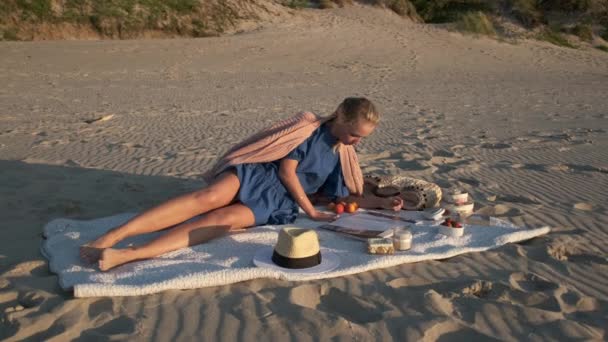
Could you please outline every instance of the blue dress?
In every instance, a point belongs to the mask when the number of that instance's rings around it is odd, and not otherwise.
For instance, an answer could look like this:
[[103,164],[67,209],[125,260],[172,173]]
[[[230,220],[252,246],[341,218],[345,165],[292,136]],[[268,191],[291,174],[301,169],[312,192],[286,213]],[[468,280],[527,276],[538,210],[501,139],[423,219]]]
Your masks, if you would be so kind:
[[[237,198],[241,203],[251,209],[254,214],[256,225],[271,224],[285,224],[294,222],[298,214],[298,205],[279,178],[279,167],[281,159],[273,162],[253,164],[241,164],[234,167],[240,182],[240,187]],[[311,194],[320,192],[331,199],[348,196],[349,192],[344,183],[339,157],[339,153],[332,151],[337,141],[331,134],[328,124],[323,124],[313,132],[309,138],[288,154],[285,158],[299,161],[296,171],[297,176],[306,194]]]

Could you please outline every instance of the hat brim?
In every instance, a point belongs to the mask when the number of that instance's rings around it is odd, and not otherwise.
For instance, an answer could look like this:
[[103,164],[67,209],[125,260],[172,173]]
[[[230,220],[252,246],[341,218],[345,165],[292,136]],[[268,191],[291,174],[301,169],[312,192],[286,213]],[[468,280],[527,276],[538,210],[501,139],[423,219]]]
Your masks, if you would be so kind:
[[272,256],[274,251],[274,247],[267,247],[258,250],[254,257],[253,262],[257,267],[268,268],[291,274],[320,274],[329,272],[337,268],[340,263],[338,256],[334,253],[328,250],[321,248],[321,264],[312,267],[296,269],[285,268],[275,264],[272,260]]

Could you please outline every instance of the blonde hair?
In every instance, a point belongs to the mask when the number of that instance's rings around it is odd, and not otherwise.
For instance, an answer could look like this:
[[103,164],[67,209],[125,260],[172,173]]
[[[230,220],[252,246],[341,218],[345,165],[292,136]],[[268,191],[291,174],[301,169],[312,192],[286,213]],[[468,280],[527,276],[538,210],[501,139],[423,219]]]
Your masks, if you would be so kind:
[[380,116],[373,103],[369,100],[363,97],[348,97],[339,105],[335,112],[336,115],[340,115],[343,119],[345,123],[351,123],[360,118],[375,124],[379,123]]
[[[380,116],[373,103],[369,100],[363,97],[348,97],[340,104],[334,113],[335,116],[339,116],[343,119],[345,124],[353,123],[360,118],[365,120],[374,124],[379,124]],[[333,147],[333,152],[337,153],[343,144],[339,140]]]

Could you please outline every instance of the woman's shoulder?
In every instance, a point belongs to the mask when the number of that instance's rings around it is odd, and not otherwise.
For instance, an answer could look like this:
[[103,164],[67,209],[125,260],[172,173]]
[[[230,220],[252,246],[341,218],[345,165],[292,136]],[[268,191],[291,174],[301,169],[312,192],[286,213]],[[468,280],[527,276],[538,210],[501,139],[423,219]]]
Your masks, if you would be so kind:
[[308,111],[304,111],[300,112],[295,116],[301,120],[308,122],[313,122],[318,121],[321,117],[312,112]]

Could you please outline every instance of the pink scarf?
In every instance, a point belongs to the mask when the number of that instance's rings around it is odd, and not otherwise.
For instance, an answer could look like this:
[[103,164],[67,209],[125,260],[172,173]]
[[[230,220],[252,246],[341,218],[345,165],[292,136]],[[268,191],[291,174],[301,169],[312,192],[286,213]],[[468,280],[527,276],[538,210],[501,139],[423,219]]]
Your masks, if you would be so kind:
[[[279,122],[268,128],[261,131],[232,147],[205,175],[206,180],[210,180],[231,166],[247,163],[260,163],[271,162],[283,158],[308,138],[321,124],[334,118],[336,116],[320,117],[310,112],[302,112],[291,118]],[[356,195],[361,195],[363,191],[363,178],[354,146],[340,144],[338,149],[344,181],[350,193]]]

